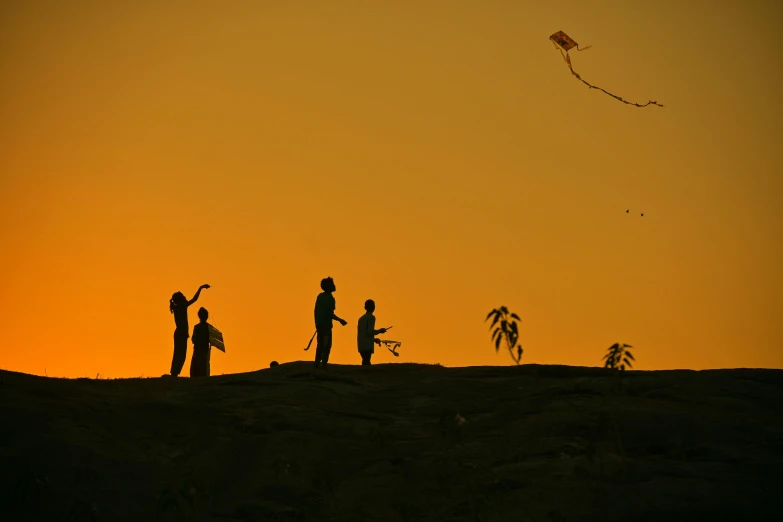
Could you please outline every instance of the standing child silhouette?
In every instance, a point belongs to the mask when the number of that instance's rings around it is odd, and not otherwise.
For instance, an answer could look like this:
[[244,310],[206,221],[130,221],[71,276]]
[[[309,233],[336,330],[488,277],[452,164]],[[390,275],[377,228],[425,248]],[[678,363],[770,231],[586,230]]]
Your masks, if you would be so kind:
[[374,313],[376,306],[374,301],[370,299],[366,301],[364,306],[366,313],[358,319],[357,338],[358,350],[362,360],[362,365],[371,365],[371,358],[374,351],[374,344],[380,345],[380,340],[375,338],[375,335],[386,333],[386,328],[375,329],[375,324],[376,320]]
[[206,284],[200,287],[192,299],[188,301],[182,292],[175,292],[170,300],[170,311],[174,316],[176,328],[174,334],[174,350],[171,367],[170,375],[176,377],[180,374],[184,365],[187,353],[187,343],[189,336],[188,314],[187,316],[188,307],[197,301],[203,288],[208,290],[211,286]]
[[336,303],[333,293],[336,289],[335,283],[331,277],[327,277],[321,281],[320,285],[323,292],[318,295],[315,306],[314,314],[317,337],[317,342],[315,358],[315,365],[316,369],[320,365],[325,368],[328,362],[329,357],[332,345],[332,336],[333,320],[336,320],[344,326],[348,323],[335,315]]
[[208,311],[202,306],[198,311],[198,316],[200,321],[194,328],[192,337],[193,347],[193,354],[191,359],[190,374],[191,377],[210,377],[210,359],[211,351],[209,325],[207,321],[209,316]]

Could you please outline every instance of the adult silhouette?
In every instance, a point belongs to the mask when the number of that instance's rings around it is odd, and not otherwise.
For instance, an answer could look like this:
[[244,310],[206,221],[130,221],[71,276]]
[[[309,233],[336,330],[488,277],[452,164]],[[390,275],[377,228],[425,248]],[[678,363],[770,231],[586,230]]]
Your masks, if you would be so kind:
[[187,342],[190,335],[189,332],[188,317],[187,312],[189,307],[197,301],[203,289],[209,289],[210,285],[204,283],[197,291],[191,300],[187,300],[182,292],[177,292],[173,294],[170,300],[170,311],[174,316],[175,323],[174,342],[174,350],[171,367],[170,375],[176,377],[181,373],[184,365],[187,353]]

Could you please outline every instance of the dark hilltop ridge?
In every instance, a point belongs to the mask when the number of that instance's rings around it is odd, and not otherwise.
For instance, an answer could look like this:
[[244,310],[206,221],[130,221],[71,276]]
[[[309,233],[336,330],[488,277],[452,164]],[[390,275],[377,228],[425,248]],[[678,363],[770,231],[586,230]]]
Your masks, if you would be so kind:
[[443,368],[437,365],[381,364],[370,367],[336,365],[317,371],[310,362],[294,362],[254,372],[201,379],[57,379],[0,371],[0,520],[9,521],[268,521],[635,521],[783,521],[783,371],[758,369],[691,371],[627,371],[621,374],[602,368],[544,366]]

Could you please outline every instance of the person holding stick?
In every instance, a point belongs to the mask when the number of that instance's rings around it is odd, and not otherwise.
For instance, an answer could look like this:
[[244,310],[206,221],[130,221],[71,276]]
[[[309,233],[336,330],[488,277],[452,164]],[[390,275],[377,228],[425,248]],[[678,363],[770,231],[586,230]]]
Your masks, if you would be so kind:
[[315,305],[314,313],[317,341],[315,357],[315,367],[326,367],[329,357],[332,345],[332,329],[334,320],[340,322],[342,326],[346,326],[347,322],[335,315],[336,301],[333,294],[336,290],[336,285],[331,277],[327,277],[322,280],[320,284],[322,291],[317,297]]
[[371,365],[371,358],[374,351],[374,343],[380,346],[381,341],[375,338],[375,335],[386,333],[387,328],[375,329],[375,322],[376,318],[373,314],[375,310],[375,303],[372,299],[365,301],[364,308],[366,313],[359,318],[358,325],[357,338],[358,350],[362,360],[362,365]]

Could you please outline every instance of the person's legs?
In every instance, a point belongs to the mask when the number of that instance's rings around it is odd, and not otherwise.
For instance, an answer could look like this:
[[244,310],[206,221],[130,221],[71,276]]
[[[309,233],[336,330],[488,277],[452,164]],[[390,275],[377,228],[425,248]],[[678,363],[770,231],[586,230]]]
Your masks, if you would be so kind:
[[332,330],[330,329],[324,332],[324,346],[322,354],[322,361],[324,368],[328,362],[329,357],[332,345]]
[[190,370],[190,376],[191,378],[203,376],[203,359],[198,352],[194,349],[191,359]]
[[372,354],[370,353],[372,352],[360,352],[362,359],[362,365],[371,365],[370,359]]
[[324,349],[325,343],[325,338],[324,336],[326,332],[325,330],[317,330],[315,358],[315,366],[318,367],[321,362],[323,358]]
[[187,333],[179,332],[175,331],[174,336],[174,350],[170,374],[176,377],[181,373],[186,359],[187,349]]

